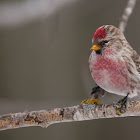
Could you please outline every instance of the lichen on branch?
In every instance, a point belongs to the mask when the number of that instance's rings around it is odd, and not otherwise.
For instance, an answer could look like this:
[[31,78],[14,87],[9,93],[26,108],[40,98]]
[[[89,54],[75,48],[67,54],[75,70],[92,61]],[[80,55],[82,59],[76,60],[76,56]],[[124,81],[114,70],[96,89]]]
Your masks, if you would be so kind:
[[0,130],[4,130],[18,128],[24,127],[35,126],[47,127],[52,124],[64,122],[79,121],[91,120],[95,119],[106,118],[125,117],[130,116],[140,116],[140,102],[138,101],[130,101],[125,113],[123,113],[120,115],[116,114],[116,112],[115,103],[110,105],[104,104],[98,105],[91,108],[84,108],[80,105],[71,107],[60,108],[56,108],[51,110],[47,110],[35,111],[19,113],[12,113],[0,116]]

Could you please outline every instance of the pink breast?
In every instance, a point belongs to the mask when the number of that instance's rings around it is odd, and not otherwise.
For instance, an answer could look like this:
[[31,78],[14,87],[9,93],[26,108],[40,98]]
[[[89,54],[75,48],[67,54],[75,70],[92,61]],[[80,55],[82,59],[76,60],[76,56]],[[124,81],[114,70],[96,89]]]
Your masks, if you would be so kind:
[[92,64],[91,62],[91,66],[92,76],[93,76],[96,83],[100,86],[105,89],[117,90],[118,88],[121,91],[128,89],[128,82],[127,82],[128,80],[126,75],[127,73],[127,71],[125,63],[121,61],[116,61],[112,59],[107,58],[106,56],[102,56],[98,55],[96,60],[97,60],[96,62]]

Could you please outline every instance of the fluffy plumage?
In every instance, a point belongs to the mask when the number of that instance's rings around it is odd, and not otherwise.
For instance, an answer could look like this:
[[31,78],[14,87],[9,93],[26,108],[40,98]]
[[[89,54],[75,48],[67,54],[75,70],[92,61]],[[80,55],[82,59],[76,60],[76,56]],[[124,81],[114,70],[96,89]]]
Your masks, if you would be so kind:
[[117,28],[111,25],[105,25],[96,30],[92,40],[92,44],[95,45],[100,45],[101,47],[101,53],[99,54],[94,49],[92,52],[89,59],[89,63],[91,74],[95,81],[100,87],[108,92],[109,92],[120,95],[125,96],[129,93],[129,97],[131,98],[140,94],[140,57],[134,49],[130,46],[122,32]]

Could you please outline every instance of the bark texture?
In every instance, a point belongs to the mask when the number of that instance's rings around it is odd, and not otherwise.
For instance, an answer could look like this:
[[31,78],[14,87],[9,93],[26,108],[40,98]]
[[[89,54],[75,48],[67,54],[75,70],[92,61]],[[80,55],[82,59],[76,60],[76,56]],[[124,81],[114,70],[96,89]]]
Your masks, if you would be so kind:
[[0,116],[0,130],[4,130],[18,128],[32,126],[36,126],[47,127],[52,124],[63,122],[80,121],[97,119],[104,118],[126,117],[129,116],[140,116],[140,102],[138,101],[132,101],[128,103],[128,107],[125,112],[120,115],[117,115],[116,110],[116,103],[108,105],[106,104],[97,105],[92,105],[88,107],[88,108],[81,105],[79,106],[68,107],[62,108],[57,108],[50,110],[35,111],[19,113],[12,113]]

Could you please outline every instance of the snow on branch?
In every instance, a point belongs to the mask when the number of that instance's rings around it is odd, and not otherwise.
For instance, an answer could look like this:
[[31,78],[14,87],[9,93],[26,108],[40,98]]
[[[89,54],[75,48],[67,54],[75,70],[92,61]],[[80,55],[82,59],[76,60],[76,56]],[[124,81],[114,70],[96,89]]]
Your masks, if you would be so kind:
[[124,32],[129,18],[132,13],[136,3],[136,0],[128,0],[128,2],[125,9],[124,10],[124,11],[120,20],[119,27],[119,29],[123,32]]
[[33,111],[29,112],[17,113],[12,113],[5,115],[1,115],[0,118],[0,130],[4,130],[18,128],[24,127],[35,126],[47,127],[52,124],[63,122],[82,121],[86,120],[90,120],[104,118],[124,117],[131,116],[140,116],[140,102],[138,101],[132,101],[128,103],[128,107],[126,110],[126,112],[121,114],[122,115],[117,115],[116,112],[115,103],[113,104],[108,105],[106,104],[98,105],[91,108],[84,108],[83,110],[82,106],[77,106],[61,108],[57,108],[50,110]]

